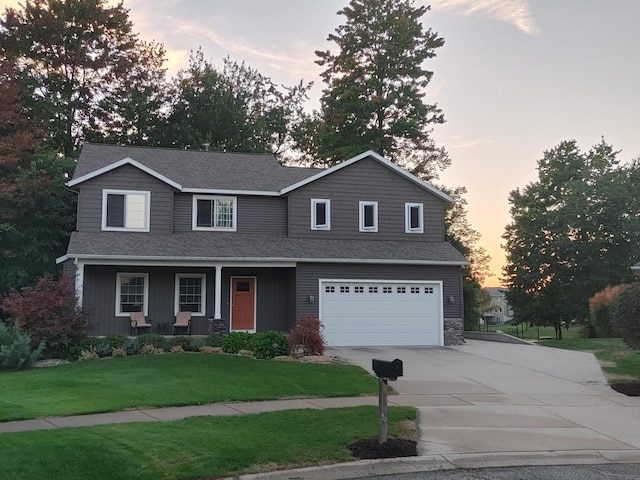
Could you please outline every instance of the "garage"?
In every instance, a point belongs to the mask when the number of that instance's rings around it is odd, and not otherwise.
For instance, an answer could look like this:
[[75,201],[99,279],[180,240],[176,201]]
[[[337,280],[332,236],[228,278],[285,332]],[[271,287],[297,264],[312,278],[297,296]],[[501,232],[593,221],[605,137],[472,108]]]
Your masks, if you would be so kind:
[[323,334],[328,346],[401,346],[424,345],[443,345],[442,282],[406,281],[321,280],[320,285],[319,315],[323,326]]

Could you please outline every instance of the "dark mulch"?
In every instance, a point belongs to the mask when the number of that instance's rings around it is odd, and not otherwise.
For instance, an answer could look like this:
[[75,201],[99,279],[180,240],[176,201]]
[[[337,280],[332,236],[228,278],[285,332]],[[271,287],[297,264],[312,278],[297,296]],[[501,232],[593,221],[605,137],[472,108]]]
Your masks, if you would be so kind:
[[373,439],[365,439],[359,440],[351,444],[347,447],[352,453],[354,457],[361,459],[376,459],[402,457],[417,456],[417,446],[416,441],[404,439],[388,439],[386,443],[380,445],[378,438]]
[[618,384],[611,384],[611,388],[620,393],[624,394],[628,396],[640,396],[640,383],[622,383]]

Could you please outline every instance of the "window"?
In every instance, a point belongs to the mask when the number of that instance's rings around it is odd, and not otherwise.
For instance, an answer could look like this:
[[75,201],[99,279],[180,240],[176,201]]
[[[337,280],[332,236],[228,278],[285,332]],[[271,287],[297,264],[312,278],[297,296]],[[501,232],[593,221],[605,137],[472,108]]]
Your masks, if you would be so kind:
[[340,293],[349,293],[350,291],[350,287],[348,286],[340,286]]
[[189,311],[196,315],[205,315],[206,311],[205,297],[206,295],[206,275],[188,275],[178,274],[176,277],[176,287],[175,306],[176,312],[185,311]]
[[330,201],[326,199],[311,199],[311,230],[330,230]]
[[364,287],[362,286],[354,286],[354,293],[364,293]]
[[193,203],[192,226],[193,230],[215,230],[236,231],[236,197],[208,196],[194,195]]
[[406,293],[406,287],[396,287],[397,294],[398,293],[402,293],[402,294]]
[[335,293],[335,287],[333,286],[326,286],[325,289],[326,292],[329,293]]
[[388,286],[384,286],[383,289],[383,293],[392,293],[392,287]]
[[128,273],[117,273],[116,298],[116,316],[126,316],[131,312],[144,312],[146,316],[148,313],[148,274]]
[[369,286],[369,293],[378,293],[378,287],[376,286]]
[[423,205],[420,203],[405,203],[405,233],[423,233],[424,229],[423,224]]
[[361,201],[359,204],[359,228],[361,232],[378,232],[378,206],[377,202],[373,202]]
[[102,230],[121,231],[121,230],[140,231],[149,232],[150,205],[150,192],[140,191],[110,190],[103,190],[102,211]]

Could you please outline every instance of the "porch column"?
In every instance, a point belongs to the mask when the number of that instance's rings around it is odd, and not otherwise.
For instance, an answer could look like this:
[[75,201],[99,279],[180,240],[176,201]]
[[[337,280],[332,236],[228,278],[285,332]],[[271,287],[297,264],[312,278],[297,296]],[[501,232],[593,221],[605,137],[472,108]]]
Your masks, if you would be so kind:
[[84,262],[78,261],[76,258],[75,263],[76,267],[75,282],[75,286],[76,304],[78,308],[82,308],[83,298],[83,294],[84,272]]
[[221,319],[221,300],[222,292],[221,294],[222,286],[222,265],[215,265],[215,292],[214,299],[215,297],[214,306],[214,319]]

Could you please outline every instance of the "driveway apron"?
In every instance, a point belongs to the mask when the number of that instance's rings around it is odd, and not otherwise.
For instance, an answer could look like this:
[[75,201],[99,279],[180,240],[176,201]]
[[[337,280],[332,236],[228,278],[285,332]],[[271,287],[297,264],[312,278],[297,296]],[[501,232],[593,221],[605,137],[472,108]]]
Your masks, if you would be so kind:
[[418,452],[422,455],[445,454],[477,454],[503,452],[596,451],[607,458],[618,460],[626,455],[637,455],[640,448],[640,399],[619,394],[610,388],[595,357],[591,354],[531,345],[513,344],[468,340],[465,345],[453,347],[344,347],[330,349],[330,353],[371,372],[372,358],[387,360],[402,359],[405,375],[389,385],[397,392],[389,397],[389,405],[417,406],[420,436]]

